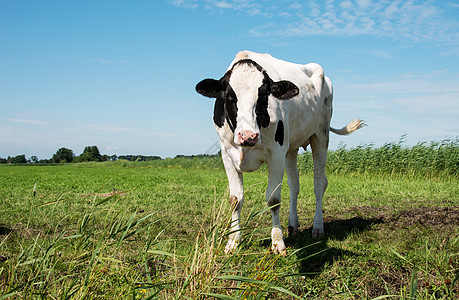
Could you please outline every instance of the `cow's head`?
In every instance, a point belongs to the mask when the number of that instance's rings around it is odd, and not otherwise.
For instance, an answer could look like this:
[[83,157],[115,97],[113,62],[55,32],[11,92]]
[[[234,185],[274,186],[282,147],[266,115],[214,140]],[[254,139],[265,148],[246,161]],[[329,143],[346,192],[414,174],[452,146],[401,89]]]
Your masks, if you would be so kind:
[[280,81],[274,82],[263,68],[255,62],[248,59],[244,59],[239,61],[232,66],[220,80],[210,79],[204,79],[196,85],[196,91],[204,96],[212,98],[216,98],[213,118],[215,125],[221,128],[224,124],[226,119],[230,128],[234,134],[234,143],[246,147],[251,147],[261,141],[260,129],[267,127],[270,123],[270,117],[268,111],[268,97],[271,95],[280,100],[286,100],[298,95],[299,91],[298,87],[294,84],[288,81]]

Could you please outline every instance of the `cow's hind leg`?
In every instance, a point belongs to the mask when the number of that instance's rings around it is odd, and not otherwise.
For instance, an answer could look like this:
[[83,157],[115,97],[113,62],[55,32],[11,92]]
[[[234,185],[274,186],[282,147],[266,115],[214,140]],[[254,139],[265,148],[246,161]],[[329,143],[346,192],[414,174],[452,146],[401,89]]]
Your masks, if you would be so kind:
[[325,168],[327,160],[328,140],[328,134],[323,136],[314,135],[311,139],[311,146],[313,159],[314,169],[314,190],[316,201],[316,207],[314,219],[313,223],[312,236],[315,237],[319,237],[324,235],[323,221],[322,204],[322,199],[328,184],[328,181],[325,172]]
[[286,170],[288,177],[288,182],[290,193],[290,200],[289,221],[288,232],[290,236],[299,232],[299,225],[297,209],[297,200],[299,192],[299,175],[297,167],[297,157],[298,153],[296,149],[295,151],[287,153],[286,162]]

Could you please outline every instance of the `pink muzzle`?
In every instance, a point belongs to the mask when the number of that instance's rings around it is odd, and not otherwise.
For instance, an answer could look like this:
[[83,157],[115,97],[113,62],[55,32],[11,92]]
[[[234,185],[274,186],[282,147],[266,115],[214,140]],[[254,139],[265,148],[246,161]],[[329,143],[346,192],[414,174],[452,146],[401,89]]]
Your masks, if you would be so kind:
[[243,131],[242,133],[240,132],[238,133],[239,141],[240,145],[246,147],[253,147],[259,140],[259,133],[255,133],[250,131]]

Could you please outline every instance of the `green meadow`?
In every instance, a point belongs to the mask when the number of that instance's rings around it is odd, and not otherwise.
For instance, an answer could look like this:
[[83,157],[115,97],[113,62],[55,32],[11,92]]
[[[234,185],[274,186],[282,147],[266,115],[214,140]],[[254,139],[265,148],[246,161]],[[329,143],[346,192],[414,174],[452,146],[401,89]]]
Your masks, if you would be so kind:
[[[287,299],[457,299],[459,295],[459,184],[458,176],[459,144],[457,140],[404,147],[400,144],[388,144],[381,147],[366,146],[350,149],[343,147],[329,153],[328,176],[329,184],[324,199],[325,237],[317,239],[310,238],[315,205],[311,154],[306,152],[299,157],[300,191],[298,206],[301,233],[285,238],[288,251],[285,257],[270,253],[271,216],[264,199],[267,182],[266,168],[244,175],[245,199],[242,217],[243,239],[237,251],[228,255],[224,253],[230,218],[226,175],[219,157],[197,158],[180,158],[147,162],[131,162],[125,161],[45,165],[0,165],[0,299]],[[285,175],[282,192],[281,221],[285,232],[288,224],[289,191]]]

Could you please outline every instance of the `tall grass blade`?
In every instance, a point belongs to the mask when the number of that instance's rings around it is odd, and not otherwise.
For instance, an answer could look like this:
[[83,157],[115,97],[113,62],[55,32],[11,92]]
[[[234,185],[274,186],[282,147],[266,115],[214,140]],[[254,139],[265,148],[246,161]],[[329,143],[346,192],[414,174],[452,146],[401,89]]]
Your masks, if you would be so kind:
[[124,231],[123,234],[118,241],[117,245],[117,249],[120,246],[128,232],[131,227],[135,217],[137,213],[138,212],[134,212],[129,220],[127,225],[126,226]]
[[102,199],[97,202],[96,202],[94,206],[96,207],[101,205],[106,202],[114,198],[119,194],[115,193],[114,194]]
[[300,299],[300,300],[304,298],[302,298],[290,291],[284,288],[280,287],[272,286],[274,287],[269,287],[272,289],[280,292],[290,296],[296,299]]
[[148,250],[147,253],[159,255],[173,257],[175,257],[175,255],[171,253],[165,251],[157,250]]
[[230,296],[220,294],[212,293],[203,293],[203,295],[216,298],[216,299],[227,300],[237,300],[237,298],[234,298]]
[[412,299],[416,299],[417,289],[418,284],[417,269],[415,266],[412,271],[411,277],[410,288],[410,298]]
[[36,196],[37,188],[37,183],[38,179],[36,179],[34,183],[33,191],[33,195],[31,196],[35,197]]
[[163,286],[162,288],[161,288],[157,291],[151,295],[147,298],[144,300],[151,300],[156,298],[159,293],[165,289]]
[[65,196],[63,195],[61,195],[57,200],[53,201],[38,205],[35,205],[36,208],[42,207],[50,205],[56,204],[60,202],[65,201],[65,199],[61,199]]
[[322,253],[331,250],[328,248],[324,248],[326,249],[323,249],[319,251],[302,258],[298,259],[295,263],[298,263],[309,259]]
[[237,281],[255,284],[270,284],[267,282],[250,278],[242,276],[232,275],[221,275],[223,276],[218,276],[217,279],[232,281]]
[[90,277],[93,267],[93,266],[100,251],[104,238],[101,238],[98,243],[95,250],[94,250],[89,264],[86,271],[85,284],[85,286],[88,286]]
[[281,205],[279,203],[272,206],[270,206],[260,211],[256,212],[254,212],[252,211],[246,221],[245,224],[246,225],[254,218],[257,216],[269,211],[274,208]]
[[392,252],[398,257],[404,261],[405,261],[411,264],[412,263],[408,260],[402,255],[392,248],[389,248],[391,252]]
[[372,298],[372,300],[379,300],[389,298],[401,298],[400,296],[396,295],[382,295],[375,298]]
[[300,252],[310,247],[312,247],[322,243],[324,243],[324,241],[319,241],[312,243],[305,246],[301,248],[297,249],[293,251],[290,252],[292,253],[289,253],[289,256],[292,256],[299,252]]

